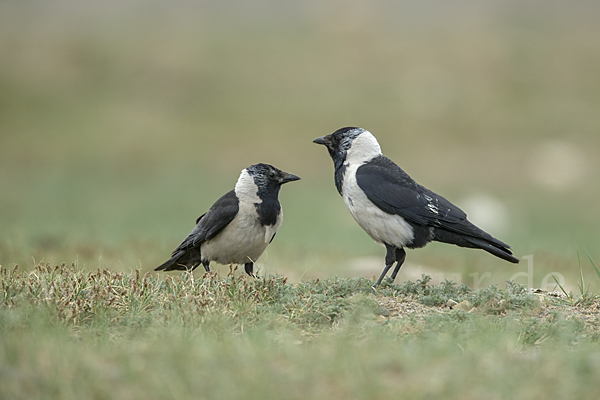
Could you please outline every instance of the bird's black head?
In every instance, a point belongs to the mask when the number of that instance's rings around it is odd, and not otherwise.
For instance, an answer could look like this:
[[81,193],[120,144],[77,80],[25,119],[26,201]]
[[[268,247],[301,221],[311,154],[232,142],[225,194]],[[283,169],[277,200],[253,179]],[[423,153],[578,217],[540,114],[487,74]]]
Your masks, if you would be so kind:
[[235,191],[238,198],[245,199],[254,203],[262,225],[274,225],[280,212],[281,207],[278,200],[279,190],[282,184],[300,179],[298,176],[282,171],[270,165],[261,163],[253,165],[245,169],[240,176],[236,185]]
[[317,138],[312,142],[326,146],[333,161],[335,170],[335,184],[341,195],[346,166],[350,165],[360,165],[371,160],[376,157],[381,155],[381,149],[375,137],[369,131],[356,127],[347,127],[339,129],[330,135]]
[[364,129],[356,127],[345,127],[337,130],[332,134],[314,139],[312,143],[320,144],[326,146],[332,159],[337,166],[337,162],[343,163],[346,157],[348,150],[351,148],[353,140],[366,131]]
[[254,183],[260,188],[274,187],[278,187],[285,183],[301,179],[298,176],[282,171],[275,167],[269,164],[259,163],[246,168],[246,170],[253,179]]

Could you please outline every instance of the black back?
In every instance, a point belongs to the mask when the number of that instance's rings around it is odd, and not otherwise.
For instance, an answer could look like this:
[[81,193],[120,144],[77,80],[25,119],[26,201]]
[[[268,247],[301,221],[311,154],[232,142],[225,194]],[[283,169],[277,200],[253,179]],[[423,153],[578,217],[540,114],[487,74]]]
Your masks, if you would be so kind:
[[386,213],[399,215],[410,223],[425,226],[444,229],[456,233],[482,238],[502,246],[508,247],[507,245],[494,238],[468,221],[466,213],[443,197],[431,191],[416,183],[411,177],[392,161],[385,156],[381,155],[359,167],[356,173],[357,184],[374,204]]

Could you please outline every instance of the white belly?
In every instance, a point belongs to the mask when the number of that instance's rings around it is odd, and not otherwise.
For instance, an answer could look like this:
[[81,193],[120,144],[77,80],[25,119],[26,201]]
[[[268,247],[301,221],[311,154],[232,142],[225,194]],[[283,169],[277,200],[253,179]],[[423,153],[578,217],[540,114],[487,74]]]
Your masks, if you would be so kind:
[[403,247],[412,242],[414,236],[413,227],[400,216],[386,213],[380,209],[370,201],[356,182],[355,172],[359,165],[355,166],[348,166],[344,178],[343,192],[342,196],[350,212],[359,225],[365,230],[374,241],[380,244],[388,243],[397,247]]
[[278,216],[276,224],[272,226],[261,226],[254,204],[244,202],[240,202],[238,214],[220,233],[210,240],[202,243],[201,248],[202,260],[214,261],[226,265],[231,263],[238,264],[244,264],[248,262],[255,262],[262,254],[281,225],[282,219],[282,211]]

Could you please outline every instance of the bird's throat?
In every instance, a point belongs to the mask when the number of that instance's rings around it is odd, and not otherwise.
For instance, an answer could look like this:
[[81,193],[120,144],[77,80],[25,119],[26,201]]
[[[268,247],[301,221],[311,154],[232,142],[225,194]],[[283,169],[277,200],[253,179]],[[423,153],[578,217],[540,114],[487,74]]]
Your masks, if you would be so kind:
[[347,166],[344,162],[344,160],[340,158],[339,160],[334,160],[335,171],[334,175],[335,183],[337,189],[341,196],[342,194],[343,182]]

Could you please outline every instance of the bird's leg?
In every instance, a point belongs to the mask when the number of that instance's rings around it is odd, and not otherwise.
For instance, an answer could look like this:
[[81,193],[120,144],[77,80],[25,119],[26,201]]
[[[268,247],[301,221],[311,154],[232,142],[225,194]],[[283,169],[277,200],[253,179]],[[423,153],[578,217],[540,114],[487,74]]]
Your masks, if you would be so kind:
[[204,268],[207,273],[210,272],[210,268],[209,267],[210,261],[203,261],[202,263]]
[[392,266],[396,260],[395,247],[387,244],[385,244],[387,250],[385,260],[385,264],[386,264],[381,274],[376,282],[373,286],[373,288],[377,288],[380,284],[386,275],[389,270]]
[[254,263],[250,261],[251,262],[244,263],[245,271],[249,276],[256,277],[254,274],[253,269],[253,267]]
[[394,281],[406,257],[406,253],[404,249],[405,248],[396,248],[395,252],[396,256],[396,259],[397,263],[395,268],[391,276],[392,282]]
[[385,265],[385,266],[381,274],[376,282],[372,287],[374,289],[378,287],[385,276],[391,267],[393,265]]

